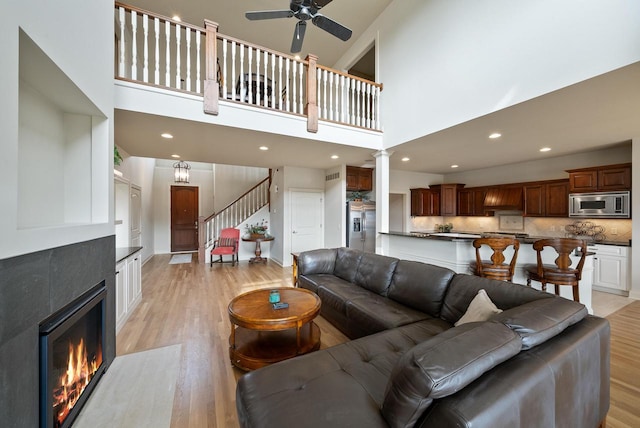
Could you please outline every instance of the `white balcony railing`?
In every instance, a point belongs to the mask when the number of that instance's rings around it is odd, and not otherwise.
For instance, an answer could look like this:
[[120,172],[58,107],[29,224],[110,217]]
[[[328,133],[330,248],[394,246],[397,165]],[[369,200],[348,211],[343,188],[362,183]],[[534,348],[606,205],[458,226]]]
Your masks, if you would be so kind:
[[116,2],[115,7],[116,35],[116,78],[204,96],[205,112],[217,114],[220,100],[247,104],[308,117],[308,130],[316,132],[318,120],[330,121],[375,130],[381,130],[380,113],[380,93],[383,85],[315,64],[317,59],[311,55],[303,60],[218,33],[216,24],[206,20],[204,28],[181,22]]

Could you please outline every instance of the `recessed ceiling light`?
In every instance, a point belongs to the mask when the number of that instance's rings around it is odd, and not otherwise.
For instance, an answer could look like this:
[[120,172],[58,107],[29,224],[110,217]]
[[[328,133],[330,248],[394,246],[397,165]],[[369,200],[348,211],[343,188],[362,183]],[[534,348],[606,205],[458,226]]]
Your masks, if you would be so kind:
[[501,137],[502,135],[502,134],[495,132],[489,135],[490,140],[491,139],[496,139]]
[[180,158],[180,155],[176,154],[172,154],[171,157],[174,158]]
[[181,22],[181,20],[180,16],[176,15],[175,14],[172,18],[174,21]]
[[400,160],[402,160],[402,162],[407,162],[411,159],[408,157],[404,157]]
[[332,154],[331,159],[337,159],[340,157],[337,155],[333,155]]
[[167,139],[172,139],[173,137],[173,135],[169,133],[165,133],[161,134],[161,137]]
[[460,166],[456,164],[453,165],[451,165],[451,168],[457,168]]
[[541,152],[547,152],[551,150],[552,149],[548,147],[544,147],[539,150]]
[[263,151],[266,151],[270,149],[266,146],[260,146],[259,149]]

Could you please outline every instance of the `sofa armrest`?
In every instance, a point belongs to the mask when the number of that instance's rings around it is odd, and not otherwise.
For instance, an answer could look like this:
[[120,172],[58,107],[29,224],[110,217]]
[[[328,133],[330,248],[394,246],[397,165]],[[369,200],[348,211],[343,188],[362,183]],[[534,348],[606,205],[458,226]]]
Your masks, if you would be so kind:
[[337,249],[319,249],[315,250],[307,251],[301,253],[298,257],[298,271],[299,275],[329,274],[333,274],[335,268]]
[[521,348],[521,339],[516,333],[502,324],[489,322],[478,322],[466,324],[453,328],[417,345],[405,354],[394,367],[386,389],[381,411],[386,421],[393,427],[412,427],[434,400],[456,393],[475,380],[487,371],[519,353]]

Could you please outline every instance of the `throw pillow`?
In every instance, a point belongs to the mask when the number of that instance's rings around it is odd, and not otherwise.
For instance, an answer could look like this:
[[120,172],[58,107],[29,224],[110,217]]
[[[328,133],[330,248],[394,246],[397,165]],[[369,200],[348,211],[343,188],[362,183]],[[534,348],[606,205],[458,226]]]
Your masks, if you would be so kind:
[[457,326],[467,323],[473,322],[484,321],[488,320],[491,316],[502,312],[502,310],[496,307],[489,297],[484,289],[480,289],[477,294],[471,302],[465,313],[454,325]]

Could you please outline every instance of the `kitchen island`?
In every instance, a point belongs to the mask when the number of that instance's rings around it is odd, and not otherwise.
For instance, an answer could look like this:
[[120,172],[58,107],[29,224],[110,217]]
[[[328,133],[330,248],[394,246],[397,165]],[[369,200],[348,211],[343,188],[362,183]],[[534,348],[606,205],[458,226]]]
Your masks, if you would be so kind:
[[[381,234],[386,255],[400,259],[418,261],[448,268],[458,273],[474,274],[470,268],[470,262],[475,261],[475,249],[472,244],[473,240],[481,236],[479,234],[465,233],[415,233],[389,232]],[[540,238],[528,238],[518,238],[520,244],[513,282],[525,285],[527,276],[523,266],[527,264],[536,264],[537,260],[536,252],[533,248],[532,243]],[[579,287],[581,301],[587,308],[589,313],[593,313],[591,302],[593,275],[593,258],[589,253],[586,258]],[[543,253],[543,264],[553,264],[557,254],[548,251]],[[572,288],[568,286],[560,286],[559,290],[562,297],[572,300]],[[480,254],[485,261],[491,257],[491,250],[487,248]],[[532,288],[540,289],[542,285],[538,282],[532,281]],[[572,265],[577,264],[579,256],[571,255]],[[511,258],[512,253],[508,250],[504,252],[507,260]],[[553,285],[548,285],[547,292],[553,292]]]

